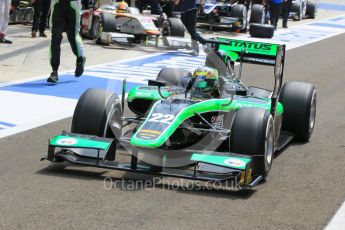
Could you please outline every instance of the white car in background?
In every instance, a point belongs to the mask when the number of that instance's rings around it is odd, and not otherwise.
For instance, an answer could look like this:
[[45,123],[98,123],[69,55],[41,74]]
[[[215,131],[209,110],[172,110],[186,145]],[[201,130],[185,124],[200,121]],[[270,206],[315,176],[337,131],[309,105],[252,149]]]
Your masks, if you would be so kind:
[[318,2],[311,1],[307,0],[293,0],[292,3],[290,11],[290,17],[291,17],[295,20],[301,20],[305,18],[309,18],[314,19],[316,16],[318,6]]

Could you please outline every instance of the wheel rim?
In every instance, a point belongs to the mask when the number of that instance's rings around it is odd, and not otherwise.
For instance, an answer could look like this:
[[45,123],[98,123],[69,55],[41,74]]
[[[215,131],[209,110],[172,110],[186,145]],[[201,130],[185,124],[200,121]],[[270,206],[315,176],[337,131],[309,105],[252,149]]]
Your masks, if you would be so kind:
[[93,37],[93,39],[97,40],[99,36],[100,26],[99,20],[96,19],[94,22],[92,29]]
[[164,23],[163,24],[162,32],[163,36],[169,36],[170,34],[170,27],[169,23],[166,22]]
[[314,90],[311,102],[311,106],[309,120],[309,133],[310,135],[313,131],[315,125],[316,111],[316,93]]
[[[113,105],[112,107],[112,111],[109,117],[109,121],[107,123],[110,127],[113,134],[114,134],[115,138],[119,139],[121,136],[122,125],[120,120],[122,115],[121,110],[115,105]],[[115,109],[114,107],[115,106]]]
[[273,125],[273,121],[272,117],[270,117],[267,123],[266,133],[265,142],[265,166],[266,172],[268,172],[272,163],[274,150],[274,144]]
[[305,3],[302,3],[302,18],[300,19],[303,19],[306,14],[306,10],[307,8]]
[[247,10],[245,10],[247,9],[243,10],[243,17],[242,30],[245,30],[247,27]]
[[265,10],[263,10],[262,13],[261,20],[261,24],[265,24],[265,18],[266,20],[265,15]]

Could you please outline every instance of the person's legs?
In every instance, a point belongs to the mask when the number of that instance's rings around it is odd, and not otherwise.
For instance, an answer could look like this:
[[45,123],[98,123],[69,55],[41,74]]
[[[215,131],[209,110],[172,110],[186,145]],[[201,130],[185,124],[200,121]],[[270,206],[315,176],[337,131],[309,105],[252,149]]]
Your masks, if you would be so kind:
[[199,46],[198,41],[204,44],[204,39],[197,33],[196,28],[197,19],[196,16],[196,10],[194,9],[195,10],[188,11],[181,14],[181,21],[182,21],[191,37],[192,41],[192,48],[196,56],[199,52]]
[[45,0],[42,2],[41,15],[39,28],[40,36],[46,37],[44,33],[47,26],[47,22],[48,16],[49,11],[51,2],[50,0]]
[[277,28],[277,24],[280,14],[279,8],[279,4],[276,4],[271,2],[270,5],[270,16],[271,26],[272,24],[275,28],[275,29]]
[[290,11],[291,3],[292,5],[292,0],[287,0],[283,2],[282,10],[283,22],[283,27],[286,28],[288,27],[287,24]]
[[51,32],[52,34],[50,51],[51,57],[50,61],[52,68],[53,71],[58,71],[58,70],[60,63],[60,55],[61,49],[60,47],[62,39],[63,38],[62,33],[64,32],[65,24],[65,20],[67,20],[64,13],[62,9],[62,7],[58,0],[52,0],[51,13]]
[[270,19],[270,24],[274,26],[275,24],[275,16],[274,9],[275,5],[274,7],[275,4],[271,2],[270,3],[269,7]]
[[44,0],[36,0],[34,3],[34,11],[32,27],[32,34],[31,32],[32,37],[36,37],[36,34],[38,30],[40,22],[40,19],[42,11],[42,5],[44,4]]
[[75,74],[77,77],[81,76],[84,70],[85,58],[83,52],[83,46],[81,38],[79,33],[80,31],[80,20],[81,10],[79,5],[77,1],[70,1],[70,10],[68,10],[67,21],[68,19],[67,27],[67,31],[66,29],[68,39],[73,52],[77,58]]
[[5,3],[6,2],[2,1],[0,3],[0,39],[1,39],[6,35],[3,32],[4,29],[3,28],[5,12]]
[[162,15],[163,13],[161,6],[158,0],[149,0],[150,3],[149,3],[151,7],[151,13],[157,15]]
[[279,3],[281,4],[276,4],[276,8],[275,12],[276,10],[275,14],[276,12],[275,18],[276,16],[275,22],[275,26],[276,28],[281,14],[282,13],[282,9],[283,3]]
[[8,26],[9,20],[9,16],[11,0],[5,0],[0,3],[0,43],[3,43],[12,44],[12,42],[6,39],[5,40],[6,33]]

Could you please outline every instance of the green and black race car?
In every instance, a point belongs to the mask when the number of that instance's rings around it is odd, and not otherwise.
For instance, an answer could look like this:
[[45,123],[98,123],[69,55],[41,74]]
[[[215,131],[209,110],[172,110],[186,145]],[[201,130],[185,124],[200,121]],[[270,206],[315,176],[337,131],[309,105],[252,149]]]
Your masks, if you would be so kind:
[[[292,140],[307,142],[313,132],[316,113],[316,88],[309,83],[293,82],[282,84],[285,54],[285,46],[283,45],[218,38],[214,40],[208,40],[206,64],[193,73],[180,69],[164,68],[158,75],[156,80],[150,80],[147,86],[133,87],[125,100],[126,86],[124,81],[122,99],[114,93],[100,89],[89,89],[79,99],[74,114],[70,133],[65,132],[50,139],[47,159],[54,162],[66,161],[73,164],[164,176],[175,177],[210,182],[226,183],[230,181],[238,188],[252,188],[267,176],[272,166],[275,152],[279,151]],[[242,63],[250,63],[274,67],[274,90],[268,90],[256,87],[247,87],[241,80]],[[118,155],[124,149],[131,154],[127,162],[117,162]],[[135,115],[131,117],[123,116],[126,100],[129,108]],[[240,72],[236,73],[234,66],[236,62],[240,63]]]

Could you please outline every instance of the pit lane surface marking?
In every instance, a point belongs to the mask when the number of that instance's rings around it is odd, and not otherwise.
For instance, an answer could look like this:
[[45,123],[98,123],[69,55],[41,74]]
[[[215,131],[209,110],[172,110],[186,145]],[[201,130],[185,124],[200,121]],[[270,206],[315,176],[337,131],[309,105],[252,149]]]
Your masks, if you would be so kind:
[[[146,83],[147,79],[154,78],[161,69],[165,67],[179,67],[188,70],[192,70],[201,65],[205,58],[205,54],[202,54],[198,57],[191,57],[190,55],[178,52],[170,52],[144,56],[133,59],[99,65],[87,68],[84,75],[80,80],[75,78],[72,70],[60,74],[60,83],[56,85],[49,84],[45,82],[46,76],[42,76],[35,78],[0,84],[0,98],[4,98],[0,102],[0,108],[6,111],[0,111],[0,121],[16,124],[15,127],[2,126],[0,133],[0,138],[4,137],[61,119],[69,117],[72,115],[77,100],[83,91],[90,87],[105,88],[120,94],[122,80],[127,79],[128,89],[137,85]],[[255,39],[245,35],[237,38],[241,39],[260,41],[282,43],[286,44],[288,50],[325,39],[345,32],[345,15],[343,15],[303,25],[294,26],[286,30],[279,30],[272,39]],[[321,27],[316,23],[322,23]]]
[[345,202],[344,202],[334,216],[325,228],[325,230],[341,230],[345,228]]

